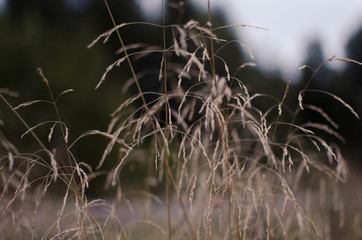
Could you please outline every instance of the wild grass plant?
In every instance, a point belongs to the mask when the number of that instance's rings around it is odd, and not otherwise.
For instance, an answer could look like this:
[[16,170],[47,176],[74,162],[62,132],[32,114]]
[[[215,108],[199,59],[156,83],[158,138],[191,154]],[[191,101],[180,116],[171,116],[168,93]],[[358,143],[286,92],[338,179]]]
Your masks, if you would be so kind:
[[[204,23],[192,20],[182,25],[166,25],[164,8],[162,25],[151,23],[124,23],[117,25],[105,0],[106,6],[114,25],[111,29],[97,37],[88,47],[92,46],[103,40],[104,44],[115,35],[120,43],[119,59],[107,67],[96,88],[100,88],[111,70],[122,64],[128,65],[132,75],[121,90],[125,94],[134,86],[138,93],[128,98],[113,112],[107,130],[89,130],[72,142],[68,141],[69,131],[56,104],[72,90],[67,90],[54,97],[48,80],[42,70],[37,71],[50,93],[49,100],[34,100],[13,107],[7,98],[15,93],[3,90],[0,96],[2,101],[26,129],[23,136],[31,135],[38,146],[34,152],[24,154],[1,133],[1,146],[0,169],[1,173],[0,218],[1,238],[6,239],[332,239],[346,229],[358,234],[361,215],[356,214],[351,225],[346,225],[347,220],[341,185],[346,183],[349,171],[345,160],[336,144],[328,142],[315,132],[323,131],[339,139],[344,139],[337,131],[339,126],[318,106],[303,104],[304,93],[317,92],[346,107],[355,117],[359,118],[356,112],[344,101],[331,93],[307,88],[321,67],[331,61],[342,61],[360,63],[349,59],[333,57],[328,59],[316,69],[304,89],[296,96],[289,96],[290,82],[278,94],[282,98],[249,91],[242,79],[237,79],[237,73],[256,64],[244,61],[235,72],[230,72],[226,60],[221,58],[218,53],[231,42],[217,35],[219,29],[231,27],[252,27],[247,25],[213,26],[210,1],[208,1],[209,19]],[[87,141],[91,135],[103,136],[108,142],[96,167],[77,159],[71,151],[79,141]],[[136,24],[162,30],[161,47],[140,43],[124,43],[119,29],[130,28]],[[143,91],[139,79],[148,74],[148,69],[138,72],[133,69],[134,62],[153,54],[162,56],[157,72],[160,89],[149,92]],[[35,104],[49,104],[55,111],[55,119],[29,126],[20,113],[22,108],[30,108]],[[144,176],[139,176],[142,185],[134,190],[127,188],[127,179],[122,178],[126,165],[137,161],[145,170]],[[106,175],[105,189],[116,189],[113,197],[87,196],[87,188],[102,175]],[[300,123],[297,118],[307,108],[321,115],[327,123],[310,122]],[[285,97],[298,99],[298,104],[294,108],[286,107]],[[39,128],[49,129],[47,139],[43,139],[36,134]],[[268,110],[261,110],[254,102],[258,99],[266,103]],[[253,56],[250,49],[240,41],[236,41],[249,53],[253,61]],[[56,142],[53,148],[47,147],[55,138]],[[106,171],[105,164],[113,167]],[[170,32],[173,39],[166,39]],[[147,96],[152,96],[151,101],[147,101]]]

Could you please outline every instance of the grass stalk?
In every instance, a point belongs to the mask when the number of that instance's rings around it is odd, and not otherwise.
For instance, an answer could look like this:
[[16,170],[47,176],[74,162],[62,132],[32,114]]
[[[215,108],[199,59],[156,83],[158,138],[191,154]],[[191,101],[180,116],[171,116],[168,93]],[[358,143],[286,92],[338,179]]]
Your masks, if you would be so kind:
[[[336,57],[334,56],[332,56],[332,57],[326,60],[322,63],[319,65],[317,69],[313,71],[313,73],[309,79],[308,80],[305,86],[301,92],[300,95],[301,98],[303,98],[305,93],[309,86],[312,80],[313,80],[315,76],[325,64],[331,61]],[[290,134],[292,129],[292,125],[294,124],[296,119],[296,114],[297,116],[299,106],[297,104],[297,106],[294,112],[290,124],[291,122],[290,128],[289,126],[288,134],[285,136],[289,137]]]
[[[128,53],[118,29],[116,29],[116,32],[118,38],[124,53],[129,67],[130,68],[133,79],[137,87],[139,93],[141,97],[141,99],[146,110],[147,111],[149,112],[149,110],[147,106],[146,100],[145,100],[143,92],[139,83],[138,78],[134,70],[133,65],[128,54]],[[107,0],[104,0],[105,5],[107,9],[107,11],[114,27],[116,28],[117,26],[117,25],[114,18],[110,8]]]
[[271,138],[271,142],[274,142],[274,140],[276,133],[280,118],[283,105],[289,90],[290,85],[290,81],[288,81],[288,82],[285,89],[284,94],[281,101],[279,105],[279,115],[278,113],[274,128],[273,133]]
[[211,67],[212,75],[215,86],[216,86],[216,66],[215,59],[214,46],[214,42],[212,32],[212,22],[211,7],[210,0],[208,0],[208,21],[209,29],[211,34],[210,35],[210,39],[211,57]]
[[[62,167],[55,170],[56,169],[50,169],[53,171],[53,175],[59,169],[60,173],[57,178],[59,178],[67,187],[68,191],[71,190],[71,191],[82,205],[85,206],[90,217],[93,220],[101,234],[102,239],[104,240],[105,238],[101,227],[93,213],[86,205],[86,201],[83,195],[79,193],[79,188],[73,177],[74,173],[66,173],[64,169],[67,169]],[[33,130],[11,104],[0,94],[0,97],[4,102],[12,111],[29,132],[42,149],[48,156],[52,160],[54,157],[37,135]],[[53,105],[57,110],[56,103],[54,98],[48,82],[40,68],[38,71],[44,82],[45,82],[52,97],[52,101]],[[61,123],[59,112],[60,111],[56,110],[57,114],[58,120]],[[65,140],[65,129],[62,130],[63,138]],[[69,158],[70,154],[68,147],[66,150]],[[84,233],[86,238],[88,239],[88,234]],[[64,141],[66,146],[67,146],[66,140]],[[69,179],[69,174],[71,175]],[[10,206],[8,205],[7,209]],[[84,229],[84,226],[81,228]],[[6,209],[5,207],[4,213]]]
[[[12,106],[5,98],[4,96],[0,94],[0,97],[4,102],[12,111],[15,115],[21,122],[30,133],[41,148],[43,150],[48,154],[49,154],[49,152],[48,150],[40,139],[32,129],[27,123],[21,116]],[[51,157],[50,155],[47,156]]]
[[[68,145],[67,140],[67,135],[66,131],[67,131],[62,123],[60,116],[60,115],[57,104],[52,91],[50,87],[49,82],[45,76],[42,69],[40,68],[37,69],[37,70],[44,83],[46,84],[49,94],[51,98],[51,102],[54,108],[56,115],[57,120],[59,123],[61,131],[63,143],[64,143],[64,147],[69,165],[75,167],[76,163],[77,164],[73,158],[73,162],[70,154]],[[68,164],[64,162],[64,166],[66,166]],[[73,183],[75,188],[76,184],[74,183]]]
[[[196,236],[190,221],[184,204],[181,198],[175,181],[171,170],[169,167],[168,153],[166,148],[166,158],[164,162],[166,169],[166,181],[168,186],[172,185],[178,193],[178,200],[181,206],[186,221],[191,233],[192,239],[196,239]],[[147,113],[151,114],[146,101],[142,90],[139,83],[137,76],[135,72],[131,61],[118,29],[115,29],[122,48],[126,58],[134,80],[141,98],[143,105]],[[169,238],[171,233],[171,219],[170,212],[171,214],[170,203],[171,199],[170,198],[170,187],[165,187],[169,190],[167,191],[168,211],[168,220]],[[167,103],[168,105],[167,92],[167,79],[164,75],[164,79],[165,88],[166,114],[166,137],[168,134],[168,110]],[[113,15],[109,6],[107,0],[104,0],[105,6],[106,4],[107,11],[110,17],[114,28],[116,28],[117,25],[114,19]],[[166,26],[164,21],[163,27],[164,45],[164,56],[166,61],[166,47],[165,30]],[[159,143],[161,142],[157,135],[158,134],[154,134],[157,142]],[[151,121],[152,127],[155,131],[157,129],[154,123]],[[163,19],[165,18],[164,3],[163,5]],[[164,73],[165,75],[166,69],[166,62],[164,66]],[[162,147],[162,144],[157,145]]]
[[[162,30],[163,36],[163,66],[161,66],[163,69],[164,94],[165,108],[165,138],[168,143],[169,138],[169,120],[168,97],[167,74],[167,61],[166,34],[166,23],[165,4],[164,0],[162,0],[162,16],[163,26]],[[168,239],[171,240],[172,238],[172,234],[171,211],[171,192],[169,174],[166,174],[166,187],[167,207],[168,229]],[[164,162],[165,162],[165,165],[167,172],[171,172],[171,170],[169,166],[169,144],[167,143]]]
[[[222,140],[223,153],[224,153],[223,159],[227,175],[227,185],[228,207],[228,224],[229,239],[232,240],[232,228],[231,224],[232,220],[232,191],[230,171],[229,161],[228,140],[228,130],[225,131],[225,128],[227,128],[226,122],[223,121],[223,116],[219,116],[218,120],[220,128],[220,133]],[[210,0],[208,0],[208,15],[209,21],[208,19],[210,33],[210,37],[211,59],[211,67],[212,75],[215,87],[217,89],[216,72],[215,54],[214,47],[214,43],[212,31],[212,22],[211,5]],[[218,107],[220,115],[222,113],[220,104]]]

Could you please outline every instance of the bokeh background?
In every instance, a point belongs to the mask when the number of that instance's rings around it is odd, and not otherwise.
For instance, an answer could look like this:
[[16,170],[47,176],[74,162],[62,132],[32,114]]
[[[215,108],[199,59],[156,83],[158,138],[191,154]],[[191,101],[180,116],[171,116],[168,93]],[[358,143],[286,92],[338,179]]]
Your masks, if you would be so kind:
[[[60,98],[58,103],[62,119],[70,130],[70,142],[86,131],[93,129],[105,130],[110,120],[109,116],[123,100],[132,95],[132,90],[126,94],[120,91],[122,85],[131,75],[127,65],[121,66],[110,72],[106,82],[98,90],[94,89],[107,66],[117,59],[116,51],[120,48],[119,43],[114,36],[106,45],[98,44],[91,48],[86,47],[100,34],[111,28],[112,24],[102,0],[59,0],[55,1],[43,0],[34,1],[12,0],[1,0],[0,5],[0,89],[6,89],[17,93],[6,97],[13,106],[35,99],[49,99],[49,94],[36,70],[41,66],[55,95],[69,88],[75,91]],[[287,104],[294,107],[297,103],[297,94],[305,85],[312,72],[308,69],[298,71],[298,65],[306,64],[316,68],[326,59],[332,56],[323,54],[328,45],[328,54],[333,50],[321,31],[317,35],[315,29],[309,33],[303,32],[305,39],[299,39],[298,51],[286,55],[284,46],[289,46],[292,40],[285,35],[280,38],[281,31],[249,29],[244,31],[239,28],[228,28],[215,33],[226,39],[243,39],[255,54],[258,66],[239,73],[238,77],[243,80],[251,92],[269,93],[281,99],[287,81],[291,80],[291,89],[287,99]],[[322,89],[339,96],[352,106],[358,114],[362,116],[362,66],[355,64],[340,64],[326,64],[312,82],[310,88]],[[362,122],[354,118],[346,108],[337,104],[330,104],[331,98],[310,93],[305,96],[305,102],[312,102],[323,109],[341,127],[337,130],[346,140],[346,144],[332,137],[340,146],[352,169],[360,171],[362,164]],[[140,21],[161,22],[160,1],[138,1],[108,0],[117,23]],[[236,10],[243,7],[241,1],[216,1],[212,9],[214,27],[235,23],[247,24],[269,28],[256,20],[248,20],[247,16],[254,10],[250,7],[246,16]],[[182,1],[168,0],[167,17],[168,23],[184,24],[192,18],[203,24],[207,23],[207,3],[183,1],[183,12],[174,7]],[[0,102],[1,131],[24,151],[35,148],[31,136],[20,137],[26,130],[4,103]],[[348,31],[340,32],[340,28],[335,28],[335,36],[343,34],[343,46],[335,46],[339,57],[346,57],[362,62],[362,21],[357,19]],[[122,29],[121,33],[125,43],[146,43],[162,46],[162,31],[149,27],[133,25]],[[78,160],[96,167],[106,143],[103,139],[90,137],[87,141],[80,141],[72,150]],[[40,103],[19,111],[30,126],[56,117],[52,106]],[[252,61],[247,53],[236,44],[222,50],[221,55],[225,57],[232,73],[244,62]],[[160,56],[151,56],[139,61],[134,62],[136,70],[147,68],[159,68]],[[157,74],[139,79],[144,91],[157,90]],[[273,22],[274,17],[282,24],[286,19],[258,12],[257,17],[267,23]],[[319,115],[305,110],[302,121],[318,120]],[[293,25],[283,30],[287,33],[298,29],[299,23],[293,19]],[[319,11],[328,13],[329,6],[326,2]],[[253,38],[253,34],[264,34],[263,40]],[[308,8],[302,8],[305,18],[308,19]],[[46,137],[50,128],[38,133]],[[269,59],[275,57],[273,64],[268,64]],[[270,40],[273,35],[280,36],[275,40]],[[282,10],[286,12],[293,10],[286,7]],[[333,21],[328,31],[333,31]],[[301,26],[305,19],[299,19]],[[327,17],[321,14],[321,19]],[[233,8],[234,12],[227,11]],[[134,167],[130,166],[130,172]]]

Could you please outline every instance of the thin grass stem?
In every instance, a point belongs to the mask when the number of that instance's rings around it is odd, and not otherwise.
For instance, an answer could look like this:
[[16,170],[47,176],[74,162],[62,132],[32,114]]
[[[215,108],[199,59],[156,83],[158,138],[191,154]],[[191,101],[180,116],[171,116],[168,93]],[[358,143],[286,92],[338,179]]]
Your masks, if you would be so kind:
[[[169,138],[169,120],[169,116],[168,111],[169,113],[168,104],[168,97],[167,74],[167,68],[166,35],[166,21],[165,6],[165,2],[166,1],[162,0],[162,9],[163,31],[163,66],[161,66],[163,69],[164,92],[165,110],[165,137],[167,142],[168,142]],[[167,205],[168,227],[168,239],[171,240],[172,238],[172,234],[171,211],[171,194],[169,174],[166,174],[166,189]],[[170,171],[169,162],[169,142],[165,147],[167,148],[165,152],[165,158],[164,160],[166,168],[168,172]]]

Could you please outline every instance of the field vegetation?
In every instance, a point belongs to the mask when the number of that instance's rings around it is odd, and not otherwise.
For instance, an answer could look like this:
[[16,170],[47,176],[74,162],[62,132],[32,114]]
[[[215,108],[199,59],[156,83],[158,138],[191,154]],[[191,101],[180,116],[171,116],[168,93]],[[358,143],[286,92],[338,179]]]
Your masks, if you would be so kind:
[[[242,41],[229,38],[223,34],[226,29],[247,28],[263,31],[259,26],[239,25],[215,25],[209,0],[207,17],[204,21],[188,20],[184,24],[167,22],[165,4],[163,8],[162,23],[138,22],[117,23],[111,7],[104,1],[106,9],[113,26],[90,42],[87,48],[96,48],[111,41],[113,47],[117,42],[117,58],[106,67],[99,80],[93,87],[99,92],[106,85],[117,89],[122,94],[122,99],[116,99],[107,126],[84,131],[78,136],[74,136],[63,117],[62,110],[73,106],[67,100],[78,93],[73,89],[54,90],[46,68],[37,68],[37,76],[48,96],[43,99],[22,100],[18,93],[4,88],[0,89],[1,110],[3,114],[2,126],[16,125],[20,134],[19,138],[9,137],[7,132],[0,131],[0,238],[7,239],[340,239],[357,239],[362,237],[362,219],[361,192],[353,194],[349,182],[350,171],[338,143],[344,143],[343,132],[339,132],[339,126],[329,113],[314,103],[308,96],[318,95],[350,116],[351,121],[360,117],[352,106],[335,94],[322,89],[310,89],[316,76],[333,61],[340,61],[361,67],[361,62],[348,58],[333,56],[322,61],[314,68],[305,64],[300,70],[310,73],[300,89],[290,82],[278,83],[273,93],[257,92],[252,80],[256,65],[252,51]],[[130,31],[143,31],[159,35],[159,43],[147,42],[147,36],[143,36],[143,42],[125,42],[123,35]],[[109,82],[109,77],[119,67],[128,69],[129,77],[121,76],[121,84]],[[230,62],[228,54],[241,50],[248,55],[239,62]],[[305,118],[304,111],[313,111],[317,120]],[[182,14],[182,1],[173,6]],[[101,96],[95,100],[101,107],[104,100]],[[82,151],[98,152],[90,156]],[[77,99],[84,105],[90,104],[82,99]],[[151,65],[149,59],[159,59]],[[25,116],[39,116],[28,120]]]

